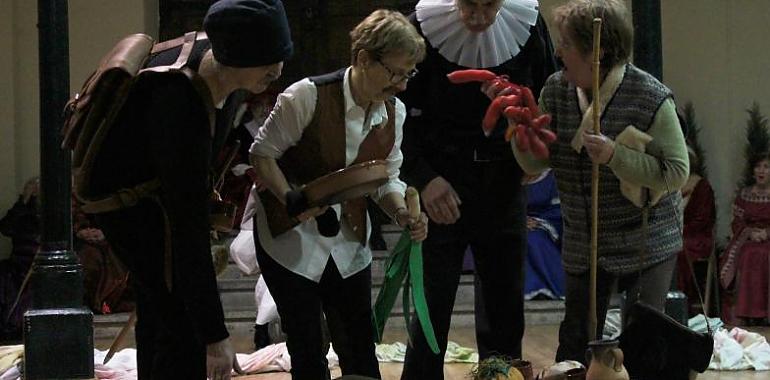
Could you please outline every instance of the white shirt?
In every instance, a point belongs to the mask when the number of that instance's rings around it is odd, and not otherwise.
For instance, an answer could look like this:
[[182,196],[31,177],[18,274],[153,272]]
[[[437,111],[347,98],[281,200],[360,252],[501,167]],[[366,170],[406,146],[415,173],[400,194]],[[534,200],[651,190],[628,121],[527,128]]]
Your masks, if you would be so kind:
[[[368,246],[360,243],[349,225],[342,217],[340,232],[337,236],[329,238],[321,236],[318,232],[315,219],[311,219],[274,238],[270,232],[262,202],[257,198],[255,203],[259,239],[263,248],[272,258],[289,270],[313,281],[319,282],[330,256],[344,279],[366,268],[371,262],[371,251]],[[276,104],[270,115],[258,131],[250,150],[250,154],[278,159],[291,147],[297,144],[301,138],[304,130],[310,123],[314,115],[317,98],[317,90],[314,83],[306,78],[293,84],[278,96]],[[384,102],[373,103],[367,120],[365,110],[354,102],[350,88],[350,68],[347,68],[343,79],[346,141],[346,167],[355,160],[360,145],[373,126],[386,122],[388,118]],[[400,148],[402,137],[402,129],[405,117],[405,105],[396,98],[395,142],[386,160],[389,180],[371,196],[377,202],[387,193],[397,192],[403,196],[407,185],[398,178],[403,158]],[[371,225],[367,214],[367,242]],[[340,205],[333,205],[337,215],[341,215]]]

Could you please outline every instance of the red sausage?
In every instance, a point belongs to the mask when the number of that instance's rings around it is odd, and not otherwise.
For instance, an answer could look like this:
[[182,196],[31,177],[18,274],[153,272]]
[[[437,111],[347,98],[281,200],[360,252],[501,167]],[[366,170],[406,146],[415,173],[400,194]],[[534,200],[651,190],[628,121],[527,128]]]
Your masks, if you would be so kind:
[[515,120],[520,123],[527,124],[531,124],[532,120],[531,119],[531,112],[528,107],[522,106],[509,106],[504,111],[504,115]]
[[527,121],[526,124],[530,124],[531,126],[533,114],[532,116],[532,110],[526,106],[524,108],[523,106],[521,113],[523,118]]
[[486,136],[489,136],[496,125],[499,118],[505,108],[511,106],[520,104],[520,97],[515,95],[507,95],[495,98],[487,109],[482,125],[483,130]]
[[527,128],[522,124],[518,124],[515,128],[515,140],[517,147],[521,152],[525,152],[529,150],[530,144],[529,138],[526,132]]
[[551,116],[548,114],[544,114],[537,117],[532,120],[532,126],[537,129],[539,129],[550,124],[551,120]]
[[549,152],[547,147],[537,135],[533,128],[528,128],[527,131],[532,152],[535,157],[539,159],[543,159],[548,158]]
[[503,100],[501,96],[493,100],[489,107],[488,107],[482,122],[482,128],[485,136],[489,136],[494,128],[501,113],[502,109],[502,104]]
[[553,142],[557,139],[557,137],[554,132],[546,128],[539,128],[535,129],[535,131],[539,136],[542,141],[547,144],[549,144]]
[[522,87],[522,95],[524,104],[529,108],[533,116],[536,116],[540,114],[540,112],[531,90],[527,87]]
[[504,109],[511,106],[520,106],[521,104],[521,99],[519,96],[515,95],[505,95],[503,96],[499,96],[498,98],[502,99],[501,102],[501,108]]
[[522,111],[522,107],[518,106],[510,106],[505,108],[503,112],[506,117],[518,123],[520,123],[525,122],[523,118],[521,113]]
[[481,82],[490,80],[494,79],[498,76],[490,71],[486,70],[468,69],[469,70],[458,70],[447,74],[448,80],[452,83],[456,84],[474,82]]

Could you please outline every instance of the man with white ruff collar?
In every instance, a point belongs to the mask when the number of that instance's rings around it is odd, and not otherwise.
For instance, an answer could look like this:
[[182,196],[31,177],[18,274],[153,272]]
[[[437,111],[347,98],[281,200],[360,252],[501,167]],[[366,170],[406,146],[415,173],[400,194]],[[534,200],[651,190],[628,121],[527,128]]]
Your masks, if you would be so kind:
[[524,326],[523,303],[523,263],[526,246],[526,208],[525,191],[521,185],[522,172],[504,138],[505,123],[500,122],[489,138],[485,138],[480,125],[490,101],[477,84],[452,85],[445,76],[455,70],[484,68],[500,75],[507,75],[511,82],[531,88],[533,93],[539,93],[547,77],[557,69],[550,37],[535,0],[421,0],[411,18],[426,39],[427,57],[418,67],[420,71],[402,97],[409,111],[404,130],[402,179],[419,189],[424,206],[430,218],[431,234],[423,244],[425,292],[432,322],[441,351],[439,355],[432,354],[426,343],[420,325],[414,321],[411,326],[412,346],[408,349],[402,379],[443,379],[443,360],[454,302],[467,246],[473,250],[476,273],[475,292],[476,335],[481,359],[494,354],[520,358]]

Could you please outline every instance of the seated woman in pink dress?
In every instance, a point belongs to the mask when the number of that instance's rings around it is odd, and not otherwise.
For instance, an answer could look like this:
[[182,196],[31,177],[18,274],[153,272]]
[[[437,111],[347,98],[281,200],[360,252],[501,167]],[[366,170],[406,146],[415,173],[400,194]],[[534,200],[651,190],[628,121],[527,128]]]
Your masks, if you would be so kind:
[[770,174],[770,154],[764,153],[750,160],[750,164],[753,169],[753,178],[749,185],[740,190],[734,203],[732,229],[733,235],[721,259],[720,268],[720,278],[722,286],[729,290],[723,308],[723,319],[729,324],[749,324],[766,323],[770,310],[768,306],[770,261],[767,257],[770,253]]

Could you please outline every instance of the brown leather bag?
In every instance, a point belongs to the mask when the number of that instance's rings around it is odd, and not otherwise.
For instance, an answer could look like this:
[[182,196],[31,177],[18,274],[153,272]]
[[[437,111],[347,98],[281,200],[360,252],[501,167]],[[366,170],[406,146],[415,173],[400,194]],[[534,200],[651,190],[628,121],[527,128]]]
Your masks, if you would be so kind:
[[134,310],[134,298],[129,283],[130,273],[113,253],[108,243],[105,241],[98,244],[86,243],[76,244],[76,252],[83,268],[85,297],[85,303],[96,313],[105,313],[126,312]]
[[[88,78],[80,91],[65,106],[65,122],[62,130],[63,138],[62,148],[72,150],[73,191],[77,199],[83,203],[83,211],[89,213],[100,213],[131,206],[141,198],[153,195],[160,185],[156,180],[149,181],[107,196],[93,193],[90,186],[92,167],[99,154],[102,143],[123,107],[134,84],[145,73],[161,73],[182,74],[188,77],[196,88],[204,87],[203,81],[194,71],[186,67],[196,40],[206,39],[206,33],[190,32],[182,37],[155,45],[152,37],[144,34],[135,34],[128,36],[116,44],[113,48],[101,61],[94,73]],[[180,46],[182,46],[178,59],[172,65],[143,68],[150,57],[154,54]],[[213,128],[214,112],[212,108],[209,112],[210,122]]]

